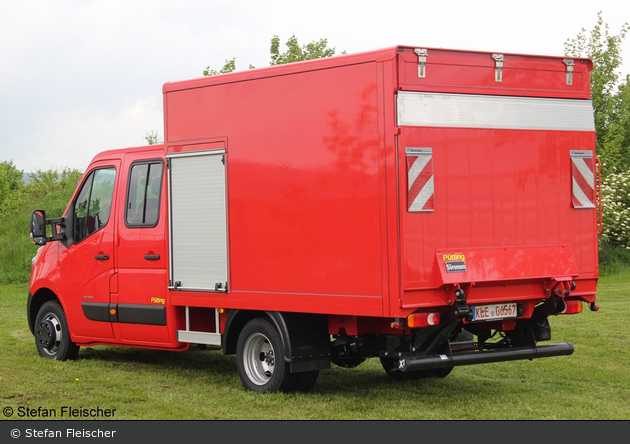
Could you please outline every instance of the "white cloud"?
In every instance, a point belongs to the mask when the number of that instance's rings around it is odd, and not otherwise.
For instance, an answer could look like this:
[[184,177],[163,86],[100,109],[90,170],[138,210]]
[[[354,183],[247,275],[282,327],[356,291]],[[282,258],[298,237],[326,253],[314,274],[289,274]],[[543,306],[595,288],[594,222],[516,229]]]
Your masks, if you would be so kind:
[[[52,166],[82,168],[98,150],[144,143],[145,130],[163,131],[161,89],[165,82],[200,77],[206,65],[219,70],[227,59],[237,57],[237,69],[246,69],[250,63],[258,67],[268,66],[270,38],[277,34],[283,43],[294,33],[302,44],[327,37],[330,45],[350,53],[394,46],[398,44],[486,51],[562,55],[564,40],[575,37],[583,27],[590,31],[596,22],[598,10],[602,10],[612,34],[617,34],[622,24],[630,19],[630,4],[616,0],[573,0],[514,2],[454,0],[447,2],[419,2],[415,0],[355,1],[321,0],[315,3],[302,3],[285,0],[98,0],[23,0],[3,2],[0,23],[0,159],[12,159],[19,169]],[[630,44],[627,40],[622,54],[630,58]]]
[[113,114],[102,113],[92,114],[77,110],[73,110],[55,113],[47,117],[38,136],[29,141],[30,150],[23,156],[23,163],[29,166],[26,170],[58,168],[74,168],[83,171],[97,152],[105,150],[145,145],[144,135],[149,131],[157,131],[162,138],[162,120],[161,97],[158,95],[141,98]]

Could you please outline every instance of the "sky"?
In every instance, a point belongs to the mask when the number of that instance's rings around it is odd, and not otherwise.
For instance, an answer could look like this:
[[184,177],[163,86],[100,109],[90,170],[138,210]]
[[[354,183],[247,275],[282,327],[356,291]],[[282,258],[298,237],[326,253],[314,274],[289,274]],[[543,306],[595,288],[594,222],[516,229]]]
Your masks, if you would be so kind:
[[[0,161],[10,161],[23,172],[69,168],[84,171],[94,155],[103,150],[144,145],[146,132],[155,131],[163,138],[162,85],[167,82],[201,77],[206,66],[219,70],[228,58],[236,57],[237,70],[268,66],[271,37],[277,34],[283,44],[294,34],[302,45],[323,38],[339,52],[355,53],[401,45],[424,47],[562,56],[566,39],[574,39],[583,28],[589,33],[597,23],[597,12],[601,11],[612,35],[617,35],[625,22],[630,22],[630,2],[619,0],[530,0],[526,2],[502,1],[345,0],[306,2],[278,0],[0,0]],[[620,70],[624,75],[630,72],[630,39],[628,35],[621,50],[627,61]]]

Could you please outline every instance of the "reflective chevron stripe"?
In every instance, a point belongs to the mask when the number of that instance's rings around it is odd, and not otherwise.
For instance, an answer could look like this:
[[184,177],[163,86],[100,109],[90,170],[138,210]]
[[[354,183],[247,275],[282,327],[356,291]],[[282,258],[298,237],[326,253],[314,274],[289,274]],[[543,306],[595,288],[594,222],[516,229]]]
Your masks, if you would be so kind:
[[408,211],[413,212],[434,211],[434,191],[432,148],[407,148],[406,153],[408,177]]
[[574,208],[595,208],[595,181],[593,151],[580,151],[576,150],[571,152],[572,184],[572,200]]

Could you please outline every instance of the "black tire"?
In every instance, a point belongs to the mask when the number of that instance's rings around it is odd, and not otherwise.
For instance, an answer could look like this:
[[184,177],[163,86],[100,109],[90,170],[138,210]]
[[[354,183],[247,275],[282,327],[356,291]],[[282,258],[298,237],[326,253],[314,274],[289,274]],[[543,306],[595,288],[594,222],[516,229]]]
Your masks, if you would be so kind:
[[452,372],[453,368],[454,367],[448,367],[444,368],[439,368],[434,370],[433,376],[439,378],[443,378],[447,376]]
[[285,352],[281,335],[273,324],[265,318],[255,318],[246,324],[238,338],[236,353],[236,360],[238,373],[244,387],[248,390],[263,393],[287,392],[293,390],[298,374],[290,374],[289,363],[284,361]]
[[34,328],[35,341],[40,356],[46,358],[60,361],[73,360],[77,358],[80,347],[73,343],[69,333],[66,316],[60,304],[56,301],[48,301],[42,305],[36,317]]

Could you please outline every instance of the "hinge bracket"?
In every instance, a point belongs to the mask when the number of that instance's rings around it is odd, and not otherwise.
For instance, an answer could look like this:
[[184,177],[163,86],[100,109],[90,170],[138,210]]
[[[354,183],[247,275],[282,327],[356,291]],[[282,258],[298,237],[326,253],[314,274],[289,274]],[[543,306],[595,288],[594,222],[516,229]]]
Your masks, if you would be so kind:
[[415,53],[418,57],[418,77],[421,78],[425,78],[426,76],[426,64],[428,53],[429,52],[425,49],[415,49],[414,51]]
[[575,63],[573,59],[563,59],[563,61],[566,66],[566,85],[568,86],[572,86],[573,84],[573,77],[574,67]]
[[492,54],[492,57],[495,61],[495,82],[497,83],[501,83],[502,81],[502,72],[504,60],[504,58],[503,54]]
[[220,292],[228,292],[228,284],[227,282],[223,283],[221,282],[217,282],[219,283],[215,283],[215,291]]

